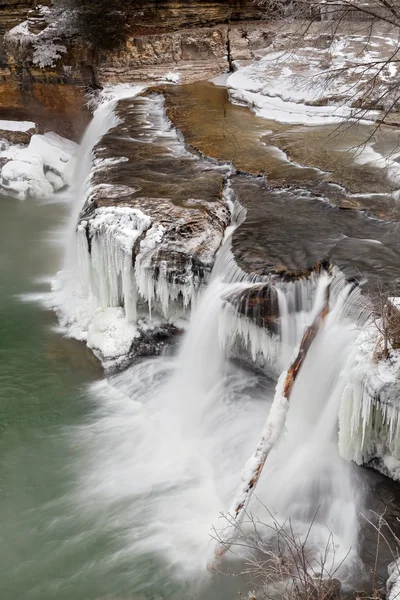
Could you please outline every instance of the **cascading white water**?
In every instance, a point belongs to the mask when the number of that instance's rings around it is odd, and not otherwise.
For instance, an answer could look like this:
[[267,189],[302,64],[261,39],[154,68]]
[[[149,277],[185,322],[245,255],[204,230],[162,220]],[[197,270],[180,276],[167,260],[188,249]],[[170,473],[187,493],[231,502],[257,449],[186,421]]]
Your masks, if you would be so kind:
[[[243,370],[226,359],[229,346],[224,315],[230,310],[225,299],[251,286],[252,282],[224,282],[220,263],[194,315],[177,358],[164,357],[138,363],[122,373],[92,387],[99,406],[94,422],[80,431],[78,436],[84,448],[82,480],[77,492],[79,506],[94,518],[103,519],[105,514],[111,514],[110,525],[121,539],[122,552],[133,555],[156,554],[183,576],[204,575],[204,568],[213,553],[212,527],[223,528],[225,519],[218,519],[219,512],[227,510],[237,487],[243,466],[254,450],[273,395],[272,381]],[[250,508],[255,517],[267,521],[269,517],[264,505],[281,521],[290,518],[297,537],[307,537],[316,555],[327,550],[331,571],[336,568],[350,550],[351,554],[340,570],[340,576],[346,580],[346,569],[352,570],[356,565],[359,499],[352,467],[338,455],[337,418],[343,385],[340,375],[357,331],[355,325],[343,319],[343,303],[357,300],[349,297],[344,285],[342,291],[333,295],[331,314],[309,353],[291,395],[286,434],[268,461]],[[327,279],[321,278],[308,319],[318,307]],[[335,546],[329,546],[331,532]],[[307,530],[314,519],[311,533]]]
[[[341,564],[337,575],[348,584],[354,582],[354,568],[358,563],[357,557],[358,515],[362,504],[363,494],[353,465],[340,457],[338,445],[338,414],[346,381],[342,374],[350,351],[357,337],[358,329],[354,322],[342,318],[348,302],[363,311],[364,306],[359,294],[348,285],[336,291],[336,296],[331,303],[331,310],[325,324],[313,343],[297,378],[291,394],[285,436],[267,464],[257,491],[257,495],[281,523],[290,518],[296,535],[301,539],[307,536],[311,548],[315,553],[314,568],[326,551],[325,577]],[[327,282],[320,280],[317,293],[323,291]],[[335,545],[330,546],[330,534]],[[320,304],[316,298],[315,307]]]
[[98,508],[98,518],[118,502],[123,504],[122,512],[112,517],[127,542],[126,551],[136,555],[155,551],[186,574],[200,571],[206,567],[210,551],[210,526],[233,492],[243,459],[251,450],[253,443],[249,431],[262,420],[265,413],[264,392],[253,390],[258,382],[257,377],[232,368],[226,362],[223,347],[217,342],[218,320],[227,286],[218,278],[208,288],[192,320],[190,330],[183,343],[177,359],[163,357],[140,363],[102,383],[96,384],[93,389],[100,402],[98,419],[82,431],[85,452],[82,484],[79,490],[79,503],[91,513]]
[[[93,423],[82,428],[75,437],[83,449],[80,481],[75,498],[82,513],[107,524],[121,541],[121,552],[129,556],[156,554],[184,574],[202,573],[214,549],[210,536],[212,526],[222,527],[217,514],[227,510],[237,487],[243,465],[254,450],[273,396],[273,384],[265,377],[248,372],[231,363],[228,356],[239,338],[248,349],[254,363],[260,355],[276,374],[288,366],[303,331],[318,306],[324,281],[315,276],[304,282],[279,283],[270,278],[250,277],[235,265],[228,239],[217,260],[211,281],[194,314],[177,359],[165,357],[139,362],[124,372],[92,387],[99,406]],[[316,519],[308,539],[318,553],[326,549],[330,532],[339,547],[330,559],[336,566],[351,548],[356,557],[358,500],[350,465],[339,456],[337,437],[337,416],[345,383],[340,376],[356,334],[356,327],[343,317],[341,297],[346,285],[341,281],[331,301],[333,310],[307,357],[292,393],[285,436],[268,461],[256,495],[281,520],[291,518],[297,536],[306,536],[312,518]],[[84,339],[95,348],[102,347],[103,357],[126,353],[137,331],[124,317],[136,318],[136,289],[150,306],[156,293],[166,306],[175,292],[153,289],[145,275],[146,260],[132,264],[132,243],[151,225],[141,212],[119,208],[101,209],[93,219],[90,263],[84,222],[78,228],[79,253],[83,275],[76,287],[71,272],[76,267],[75,234],[67,254],[63,295],[65,301],[60,321],[73,337]],[[279,336],[257,326],[245,315],[239,315],[227,300],[231,295],[260,283],[275,283],[279,304]],[[85,137],[83,153],[87,162],[77,179],[78,196],[71,219],[74,232],[84,197],[87,198],[92,146],[116,122],[111,102],[100,109]],[[255,516],[267,520],[265,509],[255,496],[250,507]],[[110,329],[119,346],[103,343]],[[238,224],[244,213],[236,206]],[[112,223],[105,223],[112,212]],[[82,279],[89,284],[82,290]]]
[[92,169],[93,153],[93,149],[98,142],[107,132],[118,124],[119,120],[115,113],[115,109],[117,100],[112,98],[101,103],[94,113],[93,117],[86,130],[80,145],[79,152],[77,159],[77,167],[74,176],[74,184],[69,193],[71,197],[72,207],[70,214],[68,226],[66,250],[64,260],[64,269],[75,271],[76,267],[77,250],[76,246],[75,233],[80,213],[89,193],[90,187],[90,177]]

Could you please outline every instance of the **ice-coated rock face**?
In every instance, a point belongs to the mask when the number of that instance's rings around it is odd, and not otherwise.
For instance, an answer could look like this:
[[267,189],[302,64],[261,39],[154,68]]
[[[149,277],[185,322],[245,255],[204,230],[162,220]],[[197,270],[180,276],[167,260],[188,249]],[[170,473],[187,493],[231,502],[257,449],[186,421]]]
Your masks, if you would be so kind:
[[129,319],[136,318],[135,305],[138,298],[148,302],[149,312],[156,303],[164,316],[168,316],[171,302],[178,301],[185,309],[189,306],[210,273],[216,252],[221,243],[225,228],[229,221],[229,211],[222,198],[223,178],[229,170],[199,159],[188,152],[165,116],[162,97],[154,95],[152,97],[121,101],[117,110],[122,122],[103,139],[95,150],[94,168],[91,191],[83,212],[84,219],[79,228],[80,234],[85,236],[92,275],[92,289],[97,295],[95,269],[99,278],[112,278],[111,269],[100,263],[112,259],[120,276],[118,282],[109,281],[111,289],[120,284],[120,291],[114,290],[108,300],[114,305],[122,300]]
[[149,353],[149,339],[159,343],[172,323],[180,326],[180,318],[185,317],[207,281],[230,219],[228,203],[223,193],[230,167],[205,160],[189,152],[165,115],[162,96],[154,94],[149,96],[119,100],[114,113],[120,123],[103,136],[93,151],[92,169],[86,188],[86,199],[79,217],[76,236],[79,288],[78,295],[86,306],[64,320],[68,327],[79,329],[79,334],[105,363],[111,364],[113,358],[126,358],[133,349],[140,354],[142,344]]
[[398,376],[400,364],[400,351],[391,349],[389,358],[379,357],[379,350],[382,340],[379,330],[371,321],[360,333],[345,370],[342,375],[345,385],[343,391],[339,416],[339,445],[342,456],[359,464],[369,464],[395,480],[400,480],[400,446],[399,442],[400,424],[399,416],[400,412],[399,396],[400,390]]

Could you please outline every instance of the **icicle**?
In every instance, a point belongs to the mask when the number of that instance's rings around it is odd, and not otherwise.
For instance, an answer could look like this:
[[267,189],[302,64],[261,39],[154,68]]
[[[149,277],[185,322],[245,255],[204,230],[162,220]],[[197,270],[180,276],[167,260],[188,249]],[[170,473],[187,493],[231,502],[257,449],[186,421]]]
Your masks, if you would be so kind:
[[[135,209],[121,207],[117,208],[104,207],[96,209],[95,213],[86,226],[90,244],[90,260],[80,259],[84,266],[82,277],[89,277],[88,286],[101,307],[115,307],[124,306],[127,320],[135,320],[137,315],[137,296],[133,264],[133,249],[137,240],[151,225],[150,218],[140,211]],[[84,245],[81,240],[79,248],[82,255],[85,250]],[[86,251],[89,251],[86,243]]]

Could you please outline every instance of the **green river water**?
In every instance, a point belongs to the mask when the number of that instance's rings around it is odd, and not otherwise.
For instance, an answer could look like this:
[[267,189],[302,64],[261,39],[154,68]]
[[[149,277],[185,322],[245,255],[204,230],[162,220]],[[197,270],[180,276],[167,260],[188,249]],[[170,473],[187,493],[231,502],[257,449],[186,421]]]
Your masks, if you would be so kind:
[[93,399],[88,392],[88,384],[102,376],[93,356],[81,345],[66,339],[54,331],[56,321],[54,316],[32,300],[44,285],[39,279],[51,276],[59,267],[62,245],[56,243],[62,238],[61,227],[68,211],[64,203],[23,202],[3,196],[1,200],[0,236],[2,243],[0,262],[1,351],[0,372],[0,511],[1,517],[0,540],[0,600],[132,600],[172,598],[227,599],[237,595],[238,580],[228,577],[207,577],[206,583],[194,581],[190,593],[185,582],[176,581],[165,564],[161,564],[152,556],[132,557],[129,550],[123,553],[122,534],[129,524],[113,523],[113,512],[91,518],[90,512],[75,500],[81,466],[85,451],[85,444],[77,443],[79,427],[92,419],[94,408]]

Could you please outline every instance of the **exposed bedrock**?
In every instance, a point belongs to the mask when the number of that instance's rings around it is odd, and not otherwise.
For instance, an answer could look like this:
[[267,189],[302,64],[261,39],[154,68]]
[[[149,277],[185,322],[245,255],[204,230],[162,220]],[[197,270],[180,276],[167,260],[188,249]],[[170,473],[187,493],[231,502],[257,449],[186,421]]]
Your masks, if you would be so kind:
[[[140,354],[154,352],[173,331],[170,326],[186,315],[210,275],[216,253],[222,242],[225,230],[230,220],[230,214],[224,194],[224,185],[230,169],[228,165],[218,165],[188,152],[176,131],[165,116],[162,96],[153,94],[148,96],[119,101],[116,112],[121,121],[95,146],[89,193],[79,219],[78,230],[78,258],[81,270],[81,279],[88,295],[101,310],[107,307],[123,310],[127,321],[124,332],[131,340],[121,353]],[[98,325],[89,326],[88,342],[102,358],[106,358],[97,334],[91,335]]]
[[[66,37],[63,32],[55,42],[64,48],[54,60],[48,59],[41,65],[39,48],[48,19],[42,5],[51,5],[50,0],[38,3],[31,0],[0,0],[0,102],[3,109],[16,109],[24,119],[30,115],[43,113],[43,127],[53,118],[52,129],[63,135],[76,138],[82,133],[88,119],[82,92],[86,89],[119,82],[163,80],[169,71],[179,72],[182,82],[205,79],[228,69],[237,46],[236,58],[248,56],[241,47],[265,43],[263,33],[247,36],[247,28],[252,31],[258,28],[258,20],[263,18],[265,12],[249,0],[241,1],[226,0],[195,2],[158,2],[154,0],[132,4],[127,19],[128,31],[125,42],[118,51],[93,53],[82,40],[76,37]],[[230,29],[243,23],[244,29],[234,34],[230,43]],[[54,126],[58,119],[59,127]]]

